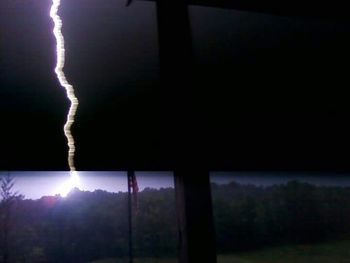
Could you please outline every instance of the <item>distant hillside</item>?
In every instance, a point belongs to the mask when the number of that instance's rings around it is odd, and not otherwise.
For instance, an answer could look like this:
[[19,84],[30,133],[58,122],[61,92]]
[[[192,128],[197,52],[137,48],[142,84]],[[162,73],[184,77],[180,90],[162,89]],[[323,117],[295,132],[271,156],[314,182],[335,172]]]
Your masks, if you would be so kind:
[[[315,243],[343,239],[350,239],[350,187],[318,187],[293,181],[285,185],[266,187],[259,187],[252,185],[241,185],[235,182],[225,185],[212,184],[213,201],[216,227],[217,249],[220,254],[255,250],[259,248],[292,244]],[[11,248],[11,256],[14,262],[71,262],[84,262],[107,258],[123,258],[128,256],[128,234],[127,193],[110,193],[103,191],[86,192],[75,189],[65,198],[58,196],[47,196],[37,200],[18,200],[12,208],[9,244]],[[133,213],[133,235],[135,256],[156,258],[161,257],[176,257],[178,243],[174,188],[153,189],[147,188],[138,194],[138,208]],[[0,208],[0,224],[3,219],[4,211]],[[3,240],[2,232],[0,232],[0,240]]]

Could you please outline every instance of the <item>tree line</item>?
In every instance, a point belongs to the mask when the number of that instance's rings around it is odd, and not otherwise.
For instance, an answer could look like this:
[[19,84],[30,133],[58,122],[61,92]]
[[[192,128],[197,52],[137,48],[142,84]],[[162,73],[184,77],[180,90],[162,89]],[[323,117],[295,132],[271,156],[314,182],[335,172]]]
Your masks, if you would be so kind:
[[[0,262],[88,262],[105,258],[128,258],[128,241],[127,192],[111,193],[100,190],[89,192],[75,189],[65,198],[58,196],[49,196],[36,200],[25,199],[19,195],[14,196],[9,204],[3,196],[0,205]],[[350,238],[350,188],[340,187],[319,187],[294,181],[284,185],[262,187],[251,185],[241,185],[234,182],[226,185],[212,184],[212,191],[218,253],[228,253],[290,243],[309,243],[337,239]],[[133,233],[134,253],[136,257],[177,257],[178,233],[175,206],[174,188],[154,189],[148,188],[138,193],[138,208],[133,215]]]
[[270,246],[295,243],[310,243],[350,238],[350,187],[337,187],[317,186],[296,181],[292,181],[284,185],[276,185],[268,187],[260,187],[252,185],[241,185],[234,182],[227,185],[212,185],[212,193],[216,223],[217,243],[218,251],[222,253],[255,249]]

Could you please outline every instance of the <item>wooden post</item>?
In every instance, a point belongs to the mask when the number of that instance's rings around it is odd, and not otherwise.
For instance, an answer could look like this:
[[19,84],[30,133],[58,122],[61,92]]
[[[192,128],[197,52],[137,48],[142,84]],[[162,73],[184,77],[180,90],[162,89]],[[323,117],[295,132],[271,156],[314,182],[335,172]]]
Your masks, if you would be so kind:
[[127,174],[128,192],[128,223],[129,223],[128,227],[129,245],[129,263],[133,263],[133,246],[132,227],[132,206],[131,187],[133,174],[134,172],[129,170],[128,172],[127,170]]
[[192,60],[192,46],[190,25],[189,21],[187,4],[185,0],[157,0],[158,39],[159,45],[160,68],[162,84],[168,86],[165,88],[179,88],[178,84],[180,83],[184,84],[187,80]]
[[209,172],[203,171],[187,170],[189,171],[175,171],[175,183],[176,201],[178,217],[179,233],[180,240],[179,249],[179,257],[180,263],[194,263],[198,262],[205,263],[216,263],[215,235],[210,185],[209,176]]
[[[192,167],[199,167],[198,165],[191,163],[188,152],[193,152],[193,146],[189,146],[187,142],[192,141],[194,133],[193,119],[191,117],[191,99],[193,79],[193,59],[191,33],[186,0],[156,0],[157,4],[158,29],[161,83],[162,88],[167,90],[167,93],[172,97],[168,100],[172,102],[175,114],[171,116],[174,127],[177,131],[178,141],[182,142],[185,148],[182,156],[178,158],[176,167],[187,167],[190,163]],[[209,177],[208,171],[200,172],[197,170],[180,169],[175,171],[175,187],[180,241],[179,248],[179,257],[180,263],[216,263],[216,252],[214,238],[214,228]]]

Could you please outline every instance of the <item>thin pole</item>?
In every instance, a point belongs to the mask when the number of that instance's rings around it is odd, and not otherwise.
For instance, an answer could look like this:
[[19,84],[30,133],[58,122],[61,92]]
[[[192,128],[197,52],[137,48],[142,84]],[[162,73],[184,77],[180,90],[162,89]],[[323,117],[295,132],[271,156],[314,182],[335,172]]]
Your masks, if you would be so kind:
[[131,189],[133,173],[134,173],[133,171],[129,171],[127,172],[128,190],[128,220],[129,226],[128,224],[129,230],[128,228],[129,242],[129,263],[133,263],[133,249],[132,230],[132,202]]

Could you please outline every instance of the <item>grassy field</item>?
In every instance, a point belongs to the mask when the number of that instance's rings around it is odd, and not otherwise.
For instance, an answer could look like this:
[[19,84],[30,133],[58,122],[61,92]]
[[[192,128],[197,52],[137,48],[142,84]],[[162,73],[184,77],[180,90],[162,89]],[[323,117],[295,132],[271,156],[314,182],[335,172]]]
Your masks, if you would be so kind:
[[[350,241],[338,241],[336,242],[326,243],[314,245],[293,245],[267,249],[246,253],[241,253],[226,255],[218,255],[218,263],[350,263]],[[170,259],[141,258],[135,259],[135,263],[176,263],[177,259]],[[127,259],[105,259],[107,260],[94,261],[93,263],[128,263]]]
[[233,255],[220,255],[218,258],[218,263],[350,263],[350,241],[337,241],[339,242],[326,243],[314,245],[299,245],[287,246],[262,250],[249,253],[241,253]]

